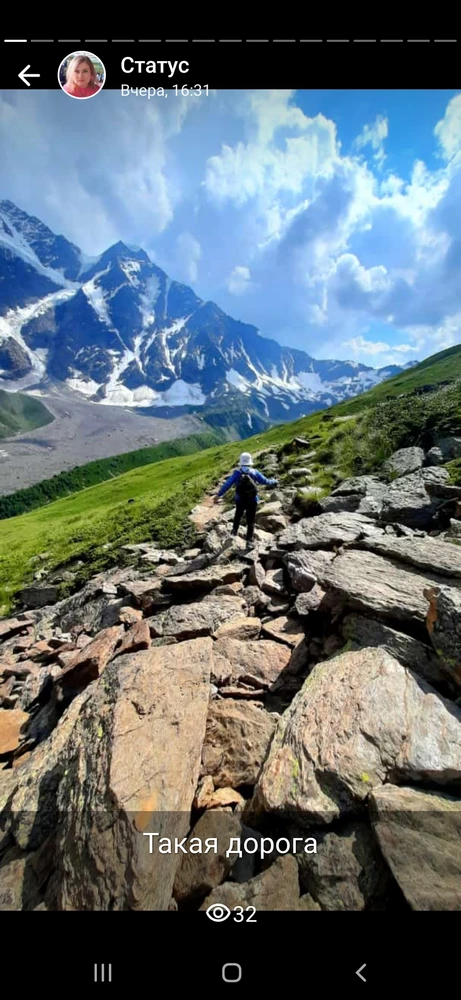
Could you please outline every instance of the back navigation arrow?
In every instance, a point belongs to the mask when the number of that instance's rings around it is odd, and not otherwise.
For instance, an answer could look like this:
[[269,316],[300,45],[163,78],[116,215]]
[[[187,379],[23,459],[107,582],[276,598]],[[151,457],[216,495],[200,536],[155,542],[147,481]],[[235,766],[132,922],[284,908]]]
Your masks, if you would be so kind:
[[364,963],[357,971],[356,969],[356,974],[362,981],[366,982],[365,976],[361,975],[363,969],[365,969],[366,965],[366,963]]
[[30,83],[28,78],[35,77],[40,77],[40,73],[27,73],[30,68],[30,63],[17,75],[26,86],[30,87]]

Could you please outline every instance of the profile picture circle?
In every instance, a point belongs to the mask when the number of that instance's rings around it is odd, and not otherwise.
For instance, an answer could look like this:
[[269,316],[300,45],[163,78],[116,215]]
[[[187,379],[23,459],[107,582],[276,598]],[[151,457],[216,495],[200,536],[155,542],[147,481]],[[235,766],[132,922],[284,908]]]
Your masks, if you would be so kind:
[[85,51],[78,51],[70,54],[63,59],[58,70],[58,81],[62,90],[72,98],[81,99],[88,99],[98,94],[105,84],[106,74],[104,64],[95,54]]

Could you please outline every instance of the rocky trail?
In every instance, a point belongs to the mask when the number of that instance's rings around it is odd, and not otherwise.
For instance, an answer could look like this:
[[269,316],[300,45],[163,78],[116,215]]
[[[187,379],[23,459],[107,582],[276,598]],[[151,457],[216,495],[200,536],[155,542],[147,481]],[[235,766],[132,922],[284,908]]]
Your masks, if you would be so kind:
[[[126,565],[97,575],[78,592],[53,605],[53,584],[42,578],[23,593],[23,605],[13,618],[0,620],[0,909],[97,910],[122,909],[197,910],[218,903],[276,910],[461,909],[461,488],[449,484],[441,449],[405,448],[391,457],[378,475],[345,480],[330,496],[312,500],[308,516],[301,517],[294,497],[304,490],[309,495],[309,442],[295,439],[288,471],[279,452],[266,452],[257,458],[259,467],[282,484],[258,508],[254,549],[229,534],[233,513],[207,497],[190,513],[197,537],[194,549],[160,552],[149,542],[126,547]],[[149,832],[187,846],[162,853],[161,840],[144,835]],[[253,849],[231,850],[248,839]],[[218,849],[196,850],[207,842]]]

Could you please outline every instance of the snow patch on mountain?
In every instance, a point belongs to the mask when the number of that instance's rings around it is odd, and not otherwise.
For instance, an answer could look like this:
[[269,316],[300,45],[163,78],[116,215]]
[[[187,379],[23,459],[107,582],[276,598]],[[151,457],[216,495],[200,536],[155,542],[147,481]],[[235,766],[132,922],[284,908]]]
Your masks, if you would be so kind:
[[73,289],[68,289],[49,294],[39,301],[23,307],[19,307],[8,311],[5,316],[0,316],[0,343],[11,337],[17,342],[29,358],[32,366],[31,372],[21,382],[24,388],[28,385],[40,380],[46,376],[46,363],[47,357],[41,352],[30,348],[25,341],[21,332],[23,326],[33,319],[37,318],[59,303],[73,297],[75,293]]
[[226,379],[228,383],[240,391],[245,393],[249,392],[251,387],[247,380],[234,369],[230,369],[230,370],[226,372]]
[[101,272],[89,281],[83,284],[81,287],[90,304],[100,320],[110,328],[112,326],[107,306],[104,290],[96,284],[101,275],[107,273],[109,267],[105,271]]
[[10,219],[1,214],[0,217],[3,221],[5,225],[0,228],[0,245],[15,255],[21,258],[25,263],[34,268],[36,272],[42,276],[47,278],[55,284],[70,289],[77,289],[81,286],[77,282],[71,281],[65,278],[61,270],[46,266],[41,263],[36,253],[27,242],[24,236],[16,230]]

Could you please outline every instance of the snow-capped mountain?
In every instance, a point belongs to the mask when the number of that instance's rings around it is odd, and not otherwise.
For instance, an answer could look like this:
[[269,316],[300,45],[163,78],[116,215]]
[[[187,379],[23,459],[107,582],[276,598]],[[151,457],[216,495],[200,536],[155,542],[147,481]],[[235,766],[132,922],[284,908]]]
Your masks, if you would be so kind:
[[151,410],[158,416],[177,413],[181,407],[202,412],[239,413],[241,431],[257,430],[271,422],[292,419],[357,394],[402,370],[396,366],[377,370],[352,361],[318,361],[302,351],[286,348],[260,334],[254,326],[234,320],[213,303],[200,300],[192,289],[169,278],[141,248],[129,248],[120,241],[98,257],[89,259],[72,243],[6,200],[0,203],[0,386],[37,389],[52,383],[102,404],[115,404]]

